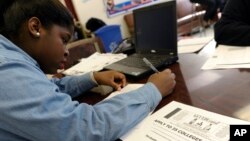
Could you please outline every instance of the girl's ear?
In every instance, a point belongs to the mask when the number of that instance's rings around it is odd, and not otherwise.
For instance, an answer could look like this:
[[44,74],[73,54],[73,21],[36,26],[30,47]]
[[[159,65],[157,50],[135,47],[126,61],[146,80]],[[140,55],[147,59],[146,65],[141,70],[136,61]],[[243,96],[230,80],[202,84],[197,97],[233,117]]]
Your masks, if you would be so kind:
[[41,37],[40,36],[41,23],[40,20],[36,17],[31,17],[28,21],[28,28],[29,32],[33,37],[37,38]]

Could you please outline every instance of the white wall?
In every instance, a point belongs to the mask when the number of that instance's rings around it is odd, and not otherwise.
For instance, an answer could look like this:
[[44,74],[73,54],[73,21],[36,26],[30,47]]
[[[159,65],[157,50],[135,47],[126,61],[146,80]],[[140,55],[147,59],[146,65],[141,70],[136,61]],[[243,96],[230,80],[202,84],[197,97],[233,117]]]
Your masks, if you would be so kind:
[[[121,25],[121,30],[123,38],[131,36],[130,35],[128,31],[127,26],[124,20],[123,19],[123,15],[119,15],[111,18],[108,18],[106,13],[103,0],[72,0],[73,3],[75,7],[76,12],[80,21],[84,28],[85,28],[85,24],[90,17],[94,17],[98,18],[102,20],[107,24],[117,24]],[[86,2],[83,2],[84,1]]]

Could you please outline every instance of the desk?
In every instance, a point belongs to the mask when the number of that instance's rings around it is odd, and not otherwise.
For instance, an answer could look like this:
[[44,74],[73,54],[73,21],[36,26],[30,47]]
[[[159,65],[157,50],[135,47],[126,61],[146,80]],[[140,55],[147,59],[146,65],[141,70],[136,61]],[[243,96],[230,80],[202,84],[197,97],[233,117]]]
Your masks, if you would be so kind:
[[[174,64],[169,67],[176,75],[176,87],[173,93],[162,100],[158,106],[156,110],[162,107],[168,103],[173,100],[197,107],[210,111],[225,115],[250,121],[250,116],[236,113],[244,109],[245,109],[244,114],[249,113],[250,109],[250,95],[248,91],[250,90],[250,69],[239,69],[217,70],[208,70],[204,71],[200,69],[207,59],[210,53],[206,53],[207,48],[214,48],[214,45],[208,44],[202,51],[197,54],[180,54],[178,63]],[[106,97],[96,94],[89,94],[91,95],[82,96],[77,99],[82,102],[86,102],[90,104],[94,104],[99,101]],[[137,82],[146,82],[146,78],[144,79]]]
[[[250,109],[249,104],[250,106],[250,98],[249,94],[250,84],[250,69],[236,69],[214,70],[202,70],[200,69],[207,59],[209,54],[204,52],[200,52],[199,54],[186,54],[180,56],[180,68],[183,74],[189,93],[190,93],[191,105],[207,110],[221,114],[250,121],[250,114],[248,114]],[[207,46],[206,48],[211,48],[211,46]],[[239,113],[241,111],[244,113]]]

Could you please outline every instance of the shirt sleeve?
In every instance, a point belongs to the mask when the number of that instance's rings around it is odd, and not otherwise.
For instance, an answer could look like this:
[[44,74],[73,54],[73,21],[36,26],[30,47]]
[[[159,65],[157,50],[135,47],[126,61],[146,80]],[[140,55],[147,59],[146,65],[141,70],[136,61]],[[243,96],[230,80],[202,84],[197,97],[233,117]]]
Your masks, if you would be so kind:
[[[17,137],[19,139],[42,141],[46,140],[53,141],[71,141],[75,140],[80,141],[109,141],[114,140],[120,137],[133,127],[144,118],[157,106],[161,99],[160,91],[151,83],[148,83],[136,90],[116,96],[110,99],[102,101],[93,106],[85,103],[80,103],[76,101],[72,101],[72,98],[64,91],[60,91],[56,85],[47,79],[45,75],[38,71],[38,69],[23,63],[10,63],[1,66],[0,77],[1,88],[0,109],[1,112],[0,121],[1,126],[0,135],[2,130],[9,133],[4,134],[5,136],[10,135],[11,138]],[[77,87],[86,86],[86,82],[83,86],[82,83],[83,81],[91,79],[88,74],[77,78],[69,77],[59,80],[56,84],[63,84],[66,88],[64,90],[71,91],[68,85],[77,85]],[[5,81],[14,79],[18,77],[18,81]],[[89,85],[94,85],[91,81]],[[0,139],[4,139],[4,137],[0,137]],[[63,81],[69,81],[67,83]]]
[[215,39],[218,44],[230,45],[241,46],[249,46],[250,44],[250,15],[249,17],[250,9],[250,1],[248,0],[232,0],[228,1],[222,14],[222,18],[215,24],[214,32],[215,30]]
[[[152,111],[156,108],[161,99],[161,95],[156,87],[151,83],[149,83],[136,90],[127,93],[121,94],[107,100],[102,101],[93,106],[93,111],[87,111],[85,112],[92,112],[88,114],[90,115],[94,114],[97,118],[91,118],[83,117],[87,119],[85,120],[92,121],[88,123],[89,127],[88,130],[89,132],[87,136],[89,140],[114,140],[120,137],[127,132],[141,121]],[[95,132],[101,133],[97,136],[93,136],[93,133],[97,133]]]
[[97,82],[94,79],[92,75],[93,75],[93,72],[92,72],[79,76],[67,76],[60,79],[56,78],[52,78],[51,81],[57,85],[61,92],[69,94],[71,97],[75,97],[87,91],[96,86],[97,86]]

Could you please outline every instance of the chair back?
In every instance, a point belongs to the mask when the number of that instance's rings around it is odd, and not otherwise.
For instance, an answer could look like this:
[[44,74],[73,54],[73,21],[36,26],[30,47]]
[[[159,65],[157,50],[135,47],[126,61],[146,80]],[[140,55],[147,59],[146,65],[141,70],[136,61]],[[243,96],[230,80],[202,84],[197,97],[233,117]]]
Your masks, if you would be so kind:
[[67,69],[78,63],[81,58],[85,58],[88,57],[94,53],[97,52],[103,53],[104,52],[103,45],[101,41],[98,37],[93,37],[91,38],[87,38],[79,40],[73,42],[68,44],[67,47],[69,51],[69,55],[67,59],[68,59],[66,65],[65,64],[65,69]]

